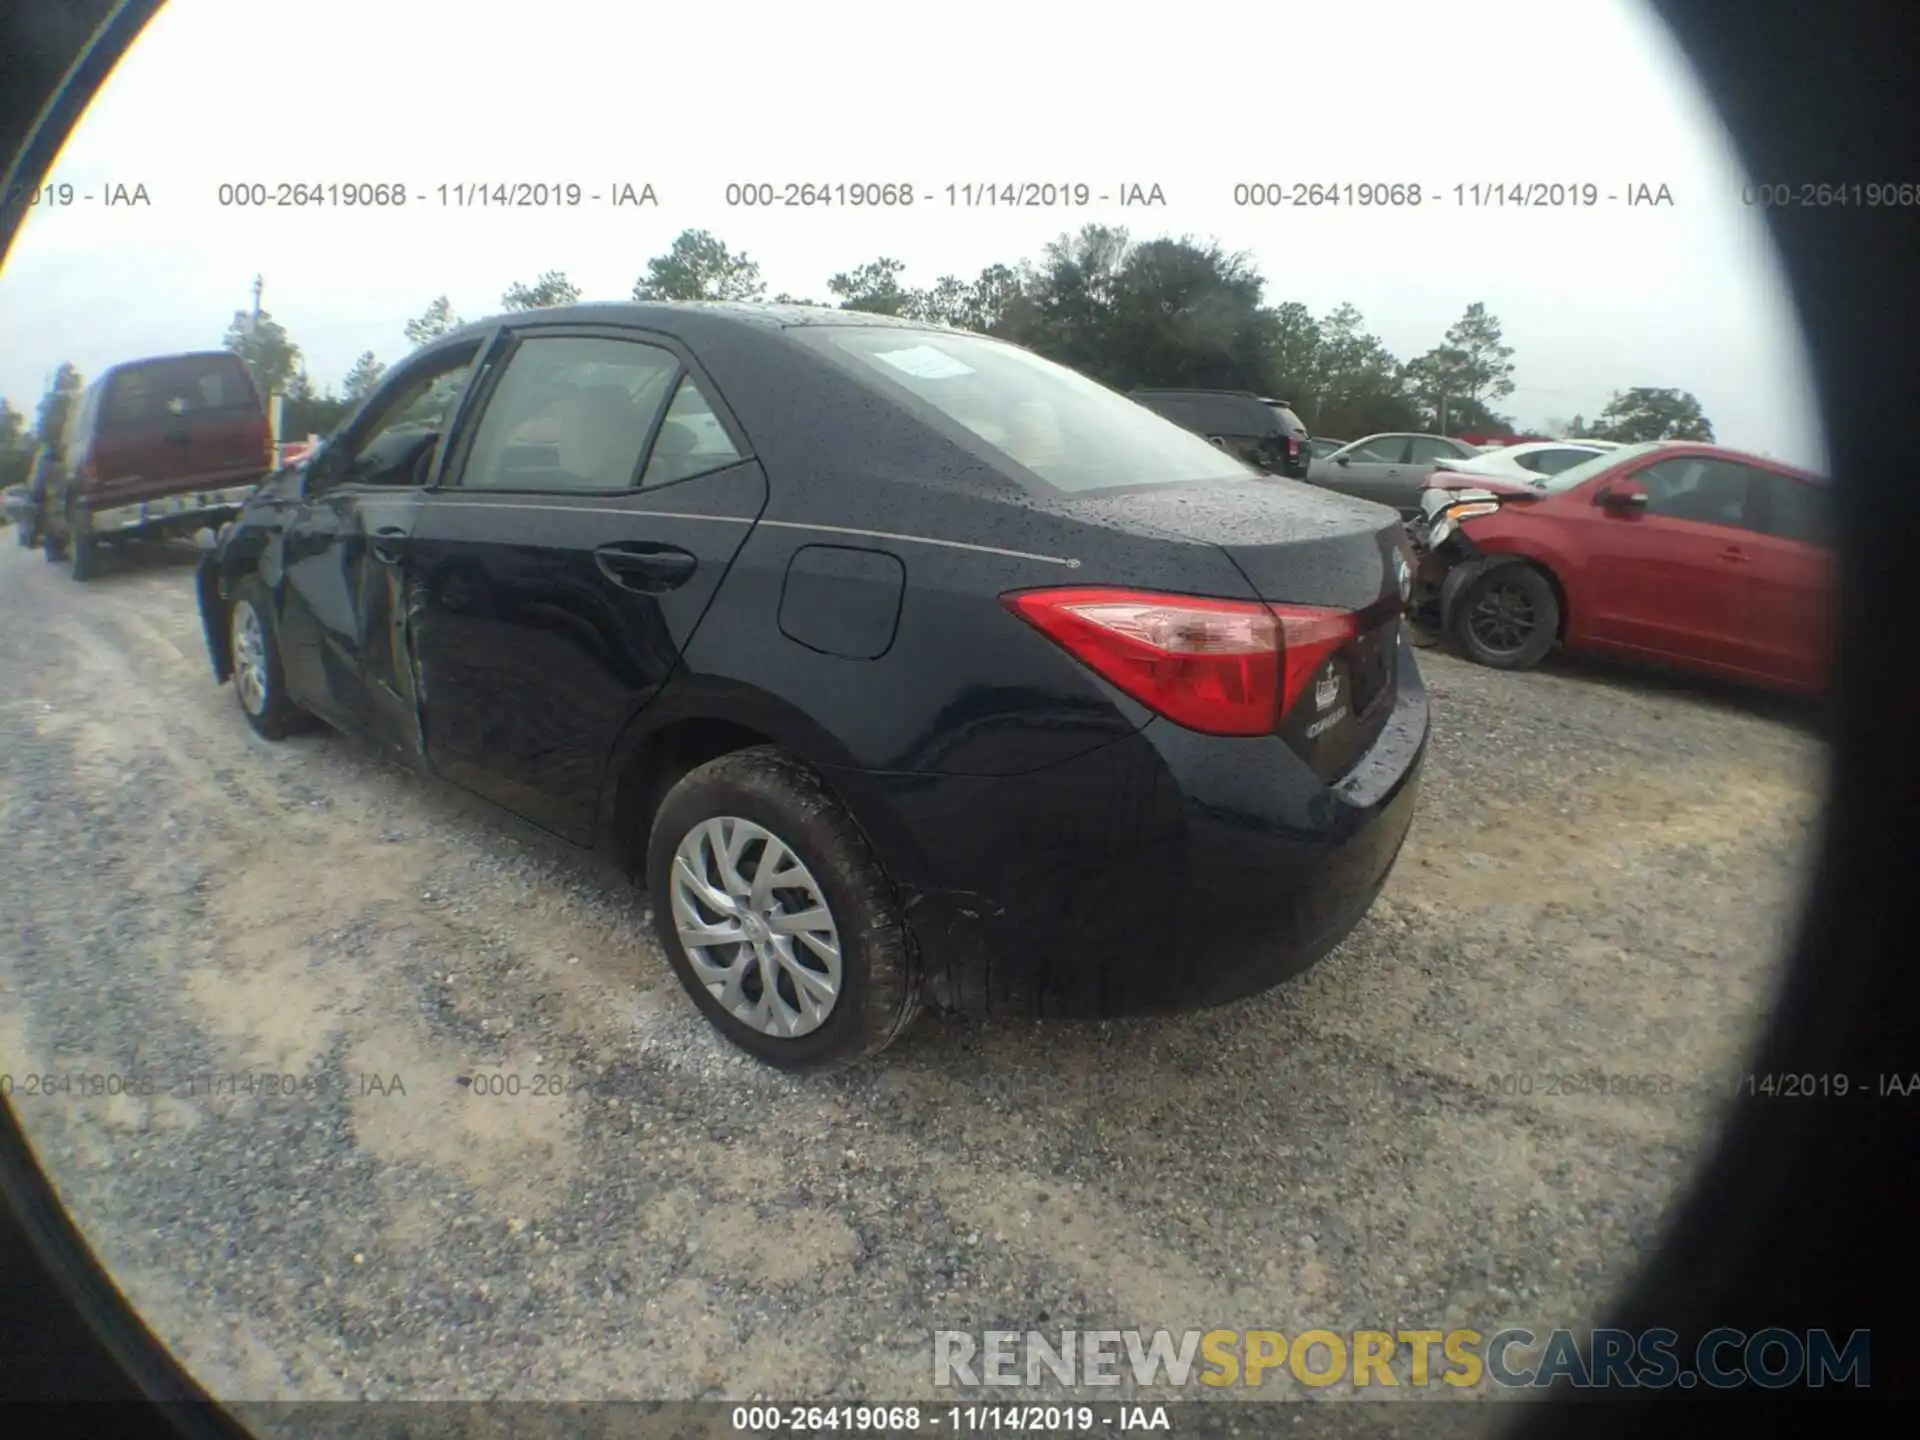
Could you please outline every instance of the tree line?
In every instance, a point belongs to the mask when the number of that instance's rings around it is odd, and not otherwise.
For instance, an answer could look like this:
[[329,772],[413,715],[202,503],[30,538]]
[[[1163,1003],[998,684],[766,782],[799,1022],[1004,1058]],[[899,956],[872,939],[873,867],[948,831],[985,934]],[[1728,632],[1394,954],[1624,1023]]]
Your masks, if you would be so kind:
[[[1472,303],[1431,349],[1404,361],[1390,351],[1351,303],[1317,316],[1297,301],[1265,302],[1266,281],[1248,256],[1188,236],[1136,239],[1122,227],[1090,225],[1046,244],[1037,257],[986,266],[972,278],[945,274],[924,287],[909,284],[905,263],[884,255],[828,277],[823,298],[769,293],[758,261],[705,230],[686,230],[646,264],[630,291],[634,300],[717,300],[790,304],[864,311],[951,325],[1016,342],[1122,390],[1142,385],[1247,390],[1290,402],[1313,433],[1353,438],[1380,431],[1413,430],[1506,434],[1525,429],[1495,407],[1513,394],[1513,351],[1485,303]],[[299,346],[271,314],[235,311],[223,343],[245,360],[264,392],[283,395],[282,430],[289,436],[329,432],[379,383],[386,366],[371,349],[359,355],[335,389],[314,384]],[[1636,386],[1617,391],[1596,417],[1544,422],[1540,430],[1628,442],[1659,439],[1713,440],[1713,428],[1695,397],[1682,389]],[[83,381],[73,365],[61,365],[31,421],[0,398],[0,484],[24,474],[35,440],[57,434]],[[551,270],[503,291],[500,309],[520,311],[574,303],[583,293],[562,271]],[[463,324],[443,294],[401,328],[409,350]]]

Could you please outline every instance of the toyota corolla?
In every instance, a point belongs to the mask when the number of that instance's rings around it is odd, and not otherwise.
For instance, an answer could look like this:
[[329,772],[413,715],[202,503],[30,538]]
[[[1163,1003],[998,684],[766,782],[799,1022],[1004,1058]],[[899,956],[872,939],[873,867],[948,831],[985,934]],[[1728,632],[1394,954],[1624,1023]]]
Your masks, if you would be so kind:
[[574,844],[613,857],[650,893],[661,946],[692,999],[730,1042],[795,1071],[834,1068],[879,1051],[926,1005],[1109,1016],[1217,1004],[1269,988],[1318,960],[1353,928],[1386,880],[1410,823],[1428,730],[1427,698],[1401,623],[1409,582],[1402,527],[1391,510],[1305,486],[1265,484],[1204,440],[1071,370],[987,337],[848,312],[756,306],[612,304],[545,309],[467,327],[416,352],[303,465],[276,473],[203,554],[197,585],[213,667],[259,735],[276,740],[315,720],[358,735]]

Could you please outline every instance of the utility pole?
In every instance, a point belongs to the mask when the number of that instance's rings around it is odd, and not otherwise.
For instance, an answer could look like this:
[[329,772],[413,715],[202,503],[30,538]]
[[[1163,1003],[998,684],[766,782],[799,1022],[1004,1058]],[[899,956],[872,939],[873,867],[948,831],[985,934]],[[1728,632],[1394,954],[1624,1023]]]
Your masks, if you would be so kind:
[[1448,396],[1443,393],[1439,398],[1439,434],[1444,437],[1448,434]]
[[252,309],[246,324],[246,332],[249,338],[257,336],[262,310],[261,303],[264,284],[263,276],[256,274],[252,286]]

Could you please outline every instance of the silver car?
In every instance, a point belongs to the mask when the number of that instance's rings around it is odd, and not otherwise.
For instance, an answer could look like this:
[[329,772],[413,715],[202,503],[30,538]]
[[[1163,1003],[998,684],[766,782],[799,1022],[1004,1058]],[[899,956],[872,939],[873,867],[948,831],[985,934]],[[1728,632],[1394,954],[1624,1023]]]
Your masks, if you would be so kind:
[[1465,460],[1479,453],[1479,448],[1460,440],[1428,433],[1379,433],[1352,442],[1309,464],[1306,481],[1341,493],[1391,506],[1407,516],[1417,515],[1428,477],[1441,460]]

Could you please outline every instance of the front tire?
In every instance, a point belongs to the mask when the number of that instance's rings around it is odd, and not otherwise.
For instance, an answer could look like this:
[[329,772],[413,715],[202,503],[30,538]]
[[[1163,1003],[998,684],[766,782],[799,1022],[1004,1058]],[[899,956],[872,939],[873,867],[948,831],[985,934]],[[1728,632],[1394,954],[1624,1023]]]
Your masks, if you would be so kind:
[[277,741],[308,727],[308,717],[286,694],[281,659],[265,588],[257,578],[249,576],[237,586],[228,613],[229,652],[232,660],[232,681],[241,709],[251,727],[266,740]]
[[1491,668],[1513,671],[1529,669],[1538,664],[1552,648],[1558,637],[1560,614],[1558,599],[1545,574],[1531,564],[1516,562],[1495,566],[1470,583],[1454,607],[1451,627],[1454,640],[1468,657]]
[[881,1052],[918,1014],[922,997],[918,964],[891,884],[857,823],[814,773],[774,747],[758,747],[728,754],[690,771],[665,796],[650,832],[645,870],[660,944],[695,1003],[727,1040],[765,1063],[793,1072],[820,1073],[841,1069]]

